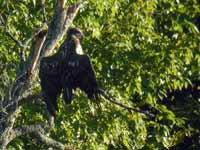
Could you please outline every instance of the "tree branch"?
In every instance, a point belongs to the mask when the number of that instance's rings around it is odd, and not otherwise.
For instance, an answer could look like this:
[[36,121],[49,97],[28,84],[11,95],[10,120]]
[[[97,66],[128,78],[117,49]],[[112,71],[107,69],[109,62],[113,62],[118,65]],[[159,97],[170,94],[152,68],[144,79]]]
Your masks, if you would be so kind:
[[[12,129],[14,125],[16,119],[20,111],[21,111],[21,107],[18,107],[10,116],[7,120],[7,121],[0,124],[0,130],[1,128],[0,133],[1,133],[0,136],[1,134],[0,139],[0,145],[2,149],[2,150],[6,150],[6,147],[8,143],[9,143],[11,138],[13,137],[12,133]],[[5,130],[2,130],[3,129]]]
[[[13,104],[5,109],[5,107],[0,110],[0,115],[3,119],[0,123],[0,146],[2,150],[5,150],[8,143],[21,134],[28,134],[33,132],[39,137],[41,141],[56,148],[63,149],[67,149],[63,144],[56,141],[45,136],[40,126],[39,125],[23,126],[21,130],[26,131],[22,133],[19,128],[13,129],[14,123],[20,108],[18,105],[18,102],[25,99],[21,96],[32,86],[32,81],[34,81],[36,75],[36,71],[38,67],[41,57],[47,56],[55,47],[58,41],[60,41],[65,34],[68,28],[72,22],[76,15],[79,9],[79,5],[72,5],[69,9],[68,14],[66,9],[64,8],[65,0],[58,0],[56,9],[54,14],[53,19],[48,29],[47,36],[43,31],[44,28],[33,34],[29,39],[22,43],[21,41],[16,40],[12,34],[8,31],[10,37],[21,47],[23,48],[27,46],[29,42],[35,39],[32,45],[31,51],[29,56],[25,63],[25,67],[19,75],[16,78],[15,82],[9,93],[11,93],[9,97],[4,97],[4,101],[3,101],[1,106],[3,106],[4,102],[8,102]],[[53,126],[53,119],[51,118],[49,122],[50,126],[42,126],[50,128]],[[2,17],[0,17],[1,22],[5,21],[1,19]],[[23,52],[20,53],[23,55]]]
[[20,73],[24,70],[25,58],[25,50],[30,42],[40,33],[46,28],[46,24],[42,25],[42,27],[38,29],[39,30],[35,32],[31,35],[32,36],[23,42],[20,42],[22,41],[16,39],[14,36],[10,31],[10,29],[5,20],[2,16],[1,14],[0,16],[0,20],[5,27],[7,35],[20,47],[20,69],[19,73]]
[[99,88],[99,92],[105,99],[106,100],[107,100],[114,104],[119,106],[129,111],[133,111],[144,114],[150,117],[151,118],[155,117],[154,114],[151,113],[146,111],[140,110],[140,109],[127,106],[118,102],[111,96],[107,94],[104,90],[100,89]]
[[36,124],[32,125],[25,125],[21,127],[12,129],[13,128],[9,128],[7,131],[9,135],[6,140],[5,138],[3,141],[3,147],[5,147],[4,145],[6,145],[11,141],[16,138],[23,135],[27,135],[31,133],[33,133],[35,135],[35,139],[36,138],[44,143],[48,146],[54,147],[54,148],[62,150],[68,149],[72,149],[72,147],[68,146],[66,146],[63,144],[57,141],[52,139],[45,135],[45,129],[50,129],[50,126],[45,124]]
[[20,47],[24,47],[21,41],[17,40],[14,36],[10,31],[10,29],[6,22],[2,16],[3,15],[0,15],[0,19],[2,24],[5,26],[6,32],[7,35]]
[[64,9],[64,0],[59,0],[58,3],[57,7],[54,14],[53,19],[49,27],[47,35],[47,39],[44,44],[41,53],[41,57],[44,57],[50,54],[55,47],[58,41],[65,35],[68,28],[70,26],[74,19],[77,14],[77,13],[80,8],[80,4],[75,4],[69,7],[68,10]]
[[27,72],[28,78],[32,77],[30,76],[33,75],[35,70],[36,70],[36,66],[39,60],[40,53],[44,42],[46,38],[46,33],[48,33],[44,30],[45,31],[41,31],[36,38],[36,40],[35,40],[33,45],[34,45],[33,49],[30,54],[28,59]]

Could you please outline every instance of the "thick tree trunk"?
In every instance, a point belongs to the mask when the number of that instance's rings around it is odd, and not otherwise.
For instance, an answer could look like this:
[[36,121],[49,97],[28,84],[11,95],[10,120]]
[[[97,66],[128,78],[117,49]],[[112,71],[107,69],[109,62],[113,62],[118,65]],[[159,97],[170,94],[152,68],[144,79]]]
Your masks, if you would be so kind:
[[[45,132],[51,127],[51,124],[39,124],[41,125],[36,124],[27,126],[24,126],[20,128],[15,128],[14,125],[22,106],[21,107],[19,102],[25,99],[27,99],[22,96],[27,93],[28,89],[31,89],[34,80],[36,75],[36,70],[38,69],[38,65],[42,57],[49,55],[55,47],[56,45],[62,38],[65,35],[68,28],[73,21],[81,5],[82,4],[75,4],[71,6],[67,9],[64,8],[65,0],[58,0],[54,15],[52,20],[49,26],[47,31],[41,30],[34,39],[30,53],[29,57],[25,63],[23,68],[20,72],[16,78],[15,82],[10,90],[10,94],[6,97],[4,99],[1,103],[0,116],[0,146],[1,150],[5,150],[7,145],[14,139],[19,136],[27,134],[32,133],[43,142],[52,147],[59,149],[66,149],[67,147],[61,143],[49,138],[49,137],[45,136]],[[40,95],[35,97],[34,96],[31,98],[37,98],[42,96]],[[24,46],[20,44],[21,48]]]

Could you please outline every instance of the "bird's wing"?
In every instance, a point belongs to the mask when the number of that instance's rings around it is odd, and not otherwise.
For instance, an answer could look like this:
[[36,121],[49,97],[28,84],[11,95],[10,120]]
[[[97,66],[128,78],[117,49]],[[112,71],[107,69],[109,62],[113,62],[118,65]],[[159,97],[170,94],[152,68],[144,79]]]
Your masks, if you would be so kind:
[[73,81],[73,83],[75,87],[79,87],[82,90],[87,94],[88,98],[92,99],[96,99],[97,91],[98,87],[96,77],[92,64],[88,55],[86,54],[82,55],[77,55],[78,59],[74,59],[77,60],[78,60],[76,64],[77,64],[77,67],[74,67],[74,73],[72,73]]
[[59,70],[59,63],[60,63],[58,58],[53,55],[53,56],[46,57],[42,58],[40,64],[39,75],[43,74],[44,75],[57,75]]
[[51,56],[52,57],[46,57],[42,58],[40,65],[39,75],[41,84],[41,86],[43,97],[47,105],[47,108],[52,116],[55,116],[57,108],[57,101],[56,103],[57,98],[61,93],[62,88],[60,82],[58,67],[58,61],[55,57]]

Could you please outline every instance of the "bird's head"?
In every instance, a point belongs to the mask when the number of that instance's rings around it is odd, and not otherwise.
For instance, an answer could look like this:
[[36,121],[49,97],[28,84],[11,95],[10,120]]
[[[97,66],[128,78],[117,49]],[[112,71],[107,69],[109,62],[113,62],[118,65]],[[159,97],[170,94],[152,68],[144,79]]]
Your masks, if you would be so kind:
[[81,29],[76,28],[72,28],[68,30],[67,38],[68,37],[70,39],[75,40],[73,41],[79,40],[80,41],[83,37],[83,35],[81,31],[79,30]]
[[69,29],[67,36],[67,39],[71,41],[72,40],[75,45],[75,52],[78,54],[82,55],[83,53],[82,47],[81,46],[81,42],[80,42],[83,37],[83,35],[81,31],[77,28],[71,28],[73,29]]

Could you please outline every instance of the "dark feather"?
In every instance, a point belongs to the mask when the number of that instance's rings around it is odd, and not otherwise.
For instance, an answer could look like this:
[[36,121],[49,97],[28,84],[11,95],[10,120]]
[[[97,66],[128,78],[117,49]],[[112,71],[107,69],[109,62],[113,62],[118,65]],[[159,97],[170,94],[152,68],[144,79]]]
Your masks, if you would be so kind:
[[[66,79],[69,85],[70,84],[71,84],[72,89],[79,88],[86,93],[89,99],[96,99],[97,97],[97,92],[98,87],[94,70],[92,64],[88,55],[86,54],[82,55],[78,55],[76,54],[72,56],[71,56],[70,60],[66,63],[67,65],[67,71],[65,75],[67,77]],[[71,74],[68,73],[71,72]]]
[[56,115],[57,105],[57,99],[63,89],[63,96],[66,104],[70,104],[72,99],[74,89],[79,88],[86,93],[89,99],[94,99],[94,100],[98,99],[98,88],[94,70],[91,63],[90,59],[88,55],[84,54],[79,55],[77,52],[81,48],[80,41],[82,38],[82,34],[78,29],[74,28],[69,30],[67,37],[63,44],[61,46],[57,53],[52,56],[42,58],[40,65],[39,75],[41,82],[41,86],[43,94],[44,99],[47,105],[47,108],[51,115],[54,116]]
[[41,61],[40,65],[39,76],[41,81],[41,85],[43,97],[47,105],[47,108],[52,116],[54,116],[56,115],[57,105],[57,101],[56,103],[57,98],[61,93],[62,87],[60,83],[60,81],[61,81],[59,77],[60,75],[59,69],[57,68],[60,68],[58,59],[55,58],[58,58],[54,55],[52,56],[43,58]]

